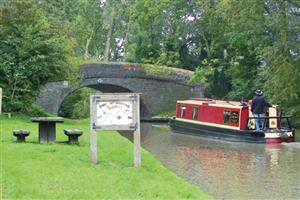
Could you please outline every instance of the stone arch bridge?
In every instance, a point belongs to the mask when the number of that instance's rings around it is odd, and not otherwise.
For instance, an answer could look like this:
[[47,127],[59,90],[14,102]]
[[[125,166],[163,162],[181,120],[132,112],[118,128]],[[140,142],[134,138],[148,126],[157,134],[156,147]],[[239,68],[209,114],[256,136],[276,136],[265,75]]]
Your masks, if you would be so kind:
[[140,64],[124,63],[92,63],[90,64],[81,64],[79,72],[83,77],[79,84],[75,85],[71,85],[66,81],[61,81],[49,82],[41,89],[36,102],[47,111],[52,113],[57,114],[64,99],[73,92],[82,87],[90,87],[105,93],[116,93],[128,92],[141,93],[140,99],[141,103],[141,117],[148,118],[162,111],[175,108],[176,100],[194,97],[201,97],[203,94],[203,87],[200,85],[189,84],[188,81],[193,72],[186,70],[176,68],[162,67],[157,68],[151,67],[144,67]]

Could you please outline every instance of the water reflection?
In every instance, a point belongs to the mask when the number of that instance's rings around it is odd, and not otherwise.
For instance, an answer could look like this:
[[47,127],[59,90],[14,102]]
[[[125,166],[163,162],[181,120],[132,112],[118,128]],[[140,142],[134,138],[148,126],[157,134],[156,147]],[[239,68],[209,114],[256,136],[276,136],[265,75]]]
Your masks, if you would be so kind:
[[[300,149],[293,146],[279,144],[275,145],[236,143],[207,139],[199,137],[172,133],[167,126],[163,126],[150,124],[143,124],[141,129],[142,137],[142,146],[154,155],[166,166],[179,175],[186,178],[191,182],[196,184],[218,199],[300,199]],[[131,137],[130,133],[127,137]]]

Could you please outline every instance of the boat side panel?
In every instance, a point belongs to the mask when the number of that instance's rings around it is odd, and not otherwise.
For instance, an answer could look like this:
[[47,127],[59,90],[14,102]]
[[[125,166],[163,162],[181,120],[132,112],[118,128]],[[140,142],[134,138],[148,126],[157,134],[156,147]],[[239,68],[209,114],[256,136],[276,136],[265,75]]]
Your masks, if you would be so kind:
[[176,120],[177,119],[171,119],[170,122],[170,126],[172,130],[173,131],[179,133],[195,135],[200,135],[202,136],[231,141],[254,142],[257,143],[265,143],[264,133],[260,132],[252,131],[246,131],[227,129],[216,127],[190,123]]
[[[234,123],[233,123],[231,119],[229,123],[224,123],[224,118],[223,120],[225,110],[227,111],[240,113],[240,109],[238,108],[225,108],[212,106],[204,104],[205,105],[196,105],[184,104],[178,103],[176,109],[176,118],[181,118],[181,108],[184,106],[186,109],[185,117],[183,119],[193,120],[203,122],[215,123],[216,124],[230,126],[235,127],[239,127],[240,122]],[[198,112],[197,119],[192,119],[192,114],[194,106],[198,108]]]
[[240,124],[240,129],[242,130],[246,130],[247,128],[247,120],[249,116],[249,107],[244,107],[241,109]]

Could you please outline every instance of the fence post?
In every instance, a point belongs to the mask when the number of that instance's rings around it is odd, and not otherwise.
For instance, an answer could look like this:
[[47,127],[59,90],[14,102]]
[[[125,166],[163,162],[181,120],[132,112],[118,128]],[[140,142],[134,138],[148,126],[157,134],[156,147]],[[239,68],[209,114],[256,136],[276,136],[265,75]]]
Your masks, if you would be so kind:
[[97,134],[93,127],[93,123],[95,122],[95,118],[94,120],[96,110],[94,100],[94,95],[91,95],[90,98],[90,141],[91,159],[92,163],[97,164],[98,162],[97,145]]
[[141,144],[140,127],[140,108],[139,95],[136,95],[136,101],[133,103],[135,103],[134,110],[136,117],[136,122],[137,126],[135,131],[134,132],[134,166],[137,167],[141,167]]

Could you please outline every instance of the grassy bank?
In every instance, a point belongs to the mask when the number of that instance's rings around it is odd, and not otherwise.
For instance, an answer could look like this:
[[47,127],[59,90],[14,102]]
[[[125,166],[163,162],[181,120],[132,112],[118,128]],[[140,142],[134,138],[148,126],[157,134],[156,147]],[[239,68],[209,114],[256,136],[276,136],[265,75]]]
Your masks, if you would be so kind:
[[[64,143],[42,144],[38,144],[38,124],[30,122],[30,119],[26,117],[16,117],[11,119],[7,119],[0,116],[1,152],[1,199],[43,199],[47,198],[56,199],[94,199],[98,198],[115,199],[185,199],[189,198],[200,199],[208,199],[209,197],[197,187],[188,183],[171,172],[167,169],[149,153],[143,150],[142,155],[142,167],[138,169],[132,167],[133,163],[133,148],[131,142],[121,136],[115,132],[100,132],[98,136],[98,149],[100,164],[96,165],[91,164],[90,160],[89,139],[89,124],[88,120],[75,121],[66,120],[64,124],[58,124],[57,129],[57,141],[67,141],[67,136],[64,135],[62,129],[69,127],[75,127],[84,130],[84,135],[79,138],[81,145],[69,145]],[[31,135],[26,139],[27,143],[15,143],[16,139],[12,135],[12,128],[25,128],[31,130]]]

